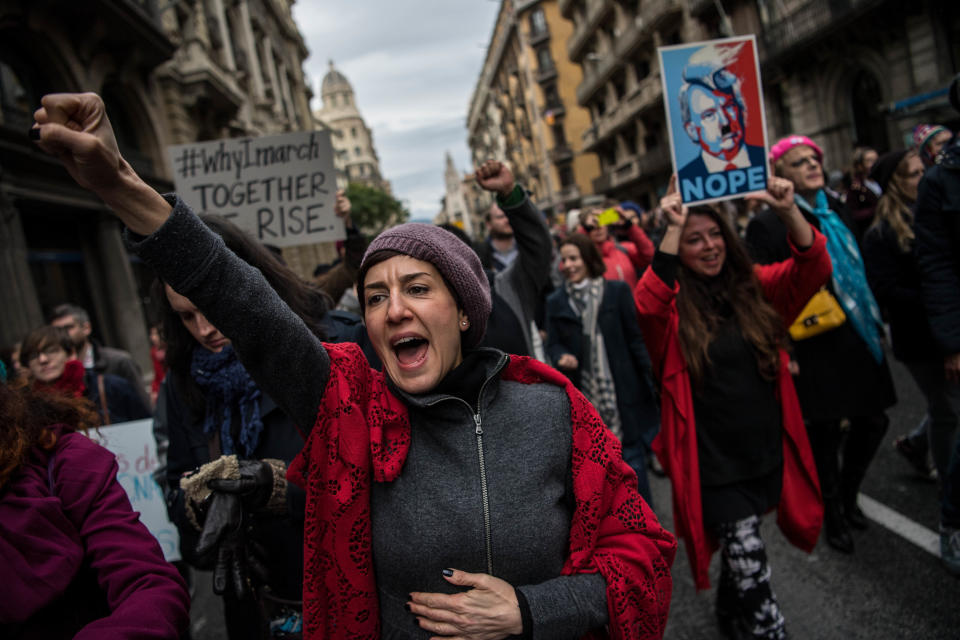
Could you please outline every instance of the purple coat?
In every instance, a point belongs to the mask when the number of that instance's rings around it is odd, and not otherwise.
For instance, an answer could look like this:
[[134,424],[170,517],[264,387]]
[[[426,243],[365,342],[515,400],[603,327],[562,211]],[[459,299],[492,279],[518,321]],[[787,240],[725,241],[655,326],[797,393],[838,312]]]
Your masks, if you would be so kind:
[[177,570],[164,560],[159,544],[139,520],[118,480],[115,455],[79,433],[62,434],[52,452],[34,448],[25,463],[0,492],[0,621],[0,636],[7,638],[178,638],[189,622],[189,596]]

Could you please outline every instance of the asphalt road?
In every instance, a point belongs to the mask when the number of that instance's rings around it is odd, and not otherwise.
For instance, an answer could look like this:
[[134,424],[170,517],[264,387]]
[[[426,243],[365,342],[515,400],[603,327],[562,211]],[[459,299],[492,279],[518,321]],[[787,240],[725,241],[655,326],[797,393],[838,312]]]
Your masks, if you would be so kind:
[[[766,516],[762,530],[772,569],[772,583],[787,622],[788,633],[795,640],[937,640],[960,639],[960,581],[944,572],[938,558],[875,521],[864,532],[854,532],[856,551],[852,556],[842,555],[821,542],[811,555],[790,546],[775,525],[773,514]],[[937,485],[919,480],[891,446],[894,438],[913,429],[926,411],[919,392],[904,368],[893,362],[892,367],[900,401],[890,412],[891,427],[863,485],[862,493],[934,533],[938,525]],[[711,640],[720,638],[713,614],[714,590],[696,593],[684,549],[681,543],[673,569],[674,591],[665,639],[670,640]],[[210,574],[198,574],[194,581],[192,637],[196,640],[225,640],[219,601],[210,592]],[[655,504],[665,527],[672,529],[669,481],[651,476]],[[710,570],[714,579],[720,574],[717,556]]]

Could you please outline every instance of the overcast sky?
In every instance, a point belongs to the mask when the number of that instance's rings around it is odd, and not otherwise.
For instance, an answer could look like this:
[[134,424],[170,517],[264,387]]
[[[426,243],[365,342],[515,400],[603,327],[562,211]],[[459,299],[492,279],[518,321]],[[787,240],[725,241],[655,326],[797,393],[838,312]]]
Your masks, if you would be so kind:
[[320,108],[319,86],[331,58],[353,86],[357,105],[368,126],[372,129],[383,175],[391,182],[395,196],[406,203],[414,219],[432,218],[439,210],[444,191],[444,153],[449,150],[460,173],[471,169],[465,122],[469,101],[478,78],[499,6],[498,0],[358,0],[330,2],[318,0],[300,0],[293,5],[294,17],[311,53],[303,66],[317,95],[311,107]]

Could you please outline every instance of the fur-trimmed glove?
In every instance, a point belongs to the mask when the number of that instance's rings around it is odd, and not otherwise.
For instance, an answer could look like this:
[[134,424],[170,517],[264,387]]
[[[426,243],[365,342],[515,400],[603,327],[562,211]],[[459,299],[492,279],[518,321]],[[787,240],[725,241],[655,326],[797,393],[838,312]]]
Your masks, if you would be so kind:
[[238,460],[237,475],[229,477],[214,478],[207,481],[207,486],[215,492],[233,494],[239,496],[245,509],[255,512],[278,512],[286,509],[286,487],[285,466],[282,461],[271,459],[264,460]]
[[286,466],[283,461],[275,459],[253,460],[240,460],[234,455],[226,455],[205,464],[195,471],[181,478],[180,485],[185,495],[185,506],[187,517],[198,531],[204,529],[205,519],[215,493],[223,493],[240,497],[245,509],[255,512],[283,513],[286,509]]

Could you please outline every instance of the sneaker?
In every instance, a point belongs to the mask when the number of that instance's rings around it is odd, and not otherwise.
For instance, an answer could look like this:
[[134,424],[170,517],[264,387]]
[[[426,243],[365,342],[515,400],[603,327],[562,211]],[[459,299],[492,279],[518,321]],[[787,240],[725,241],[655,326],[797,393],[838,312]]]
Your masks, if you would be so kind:
[[960,528],[947,527],[941,524],[940,529],[940,544],[941,558],[948,572],[955,576],[960,577]]
[[911,441],[907,436],[900,436],[893,443],[895,450],[903,456],[920,476],[929,481],[937,481],[937,472],[935,468],[928,458],[926,451],[922,451],[915,445]]

